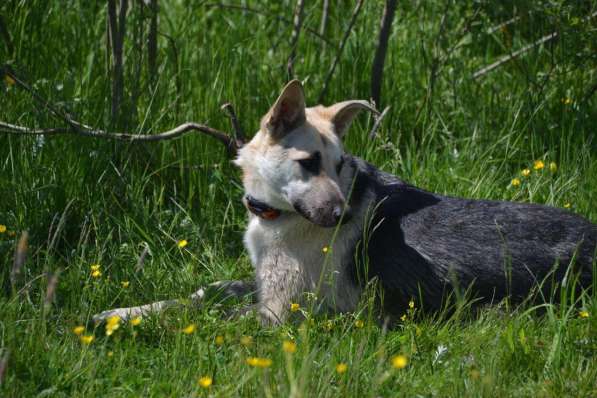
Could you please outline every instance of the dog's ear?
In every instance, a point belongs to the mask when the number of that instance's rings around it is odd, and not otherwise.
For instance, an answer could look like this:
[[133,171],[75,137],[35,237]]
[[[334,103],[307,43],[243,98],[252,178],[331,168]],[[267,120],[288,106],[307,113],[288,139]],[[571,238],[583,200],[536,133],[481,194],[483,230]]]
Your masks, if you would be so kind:
[[330,115],[330,119],[335,128],[335,133],[341,138],[343,137],[356,115],[362,110],[367,110],[375,114],[379,113],[369,102],[362,100],[349,100],[334,104],[326,109],[326,113]]
[[305,101],[303,87],[300,81],[293,80],[285,86],[280,95],[274,104],[263,118],[261,122],[261,126],[262,130],[268,132],[275,138],[280,138],[290,131],[304,123],[306,119],[305,114]]

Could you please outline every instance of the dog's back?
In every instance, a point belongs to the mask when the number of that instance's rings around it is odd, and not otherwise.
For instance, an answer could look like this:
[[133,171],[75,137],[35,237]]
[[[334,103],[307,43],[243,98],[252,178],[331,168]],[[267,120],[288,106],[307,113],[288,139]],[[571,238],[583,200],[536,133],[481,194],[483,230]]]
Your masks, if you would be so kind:
[[560,282],[566,274],[571,264],[575,264],[570,280],[578,273],[580,286],[590,287],[592,280],[592,265],[597,245],[597,226],[577,215],[557,208],[533,204],[453,198],[430,193],[404,183],[396,177],[379,171],[356,157],[353,161],[358,171],[355,184],[357,197],[360,191],[373,191],[378,202],[367,247],[368,278],[378,277],[384,290],[386,308],[400,313],[410,299],[420,297],[425,308],[438,309],[442,304],[442,300],[456,288],[462,293],[470,287],[472,296],[480,302],[498,301],[507,296],[516,301],[526,297],[533,287],[542,285],[544,294],[549,294],[554,282]]

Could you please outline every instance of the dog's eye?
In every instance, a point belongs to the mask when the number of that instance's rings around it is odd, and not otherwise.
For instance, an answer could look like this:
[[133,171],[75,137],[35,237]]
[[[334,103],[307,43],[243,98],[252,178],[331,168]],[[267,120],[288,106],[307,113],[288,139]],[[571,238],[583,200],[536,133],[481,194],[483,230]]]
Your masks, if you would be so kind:
[[315,152],[311,157],[304,159],[299,159],[298,161],[301,166],[306,170],[314,174],[318,174],[320,170],[321,159],[321,155],[320,152]]
[[340,160],[336,166],[336,171],[337,175],[340,175],[344,162],[344,156],[341,156]]

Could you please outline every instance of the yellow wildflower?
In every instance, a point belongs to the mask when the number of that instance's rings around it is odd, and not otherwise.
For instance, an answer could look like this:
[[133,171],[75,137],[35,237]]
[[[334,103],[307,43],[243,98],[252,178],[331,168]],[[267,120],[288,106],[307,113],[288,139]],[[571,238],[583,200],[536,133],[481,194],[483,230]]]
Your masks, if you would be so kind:
[[411,300],[408,305],[410,309],[413,309],[415,306],[415,304],[413,300]]
[[331,249],[327,246],[325,246],[322,248],[322,252],[325,254],[327,254],[330,250]]
[[289,340],[285,340],[282,345],[283,351],[287,353],[295,353],[297,348],[296,343],[293,341]]
[[182,333],[189,335],[195,332],[196,330],[196,325],[194,324],[189,324],[189,325],[182,329]]
[[355,322],[355,327],[358,328],[363,328],[364,326],[364,321],[360,319],[357,319]]
[[557,171],[558,167],[556,163],[557,162],[550,162],[549,166],[550,172],[555,173]]
[[346,372],[348,368],[347,364],[343,363],[338,363],[335,369],[338,374],[342,374]]
[[0,233],[5,233],[7,229],[6,225],[0,224]]
[[128,288],[130,284],[130,282],[128,281],[121,281],[121,286],[124,288]]
[[105,328],[106,330],[106,334],[107,336],[111,336],[115,330],[117,330],[120,326],[121,318],[117,315],[115,315],[108,318],[107,321]]
[[571,208],[571,203],[568,202],[564,204],[564,208],[568,209]]
[[562,101],[565,105],[569,105],[572,104],[573,100],[571,98],[567,97],[565,98],[563,98]]
[[207,376],[204,376],[198,379],[198,384],[203,388],[208,388],[212,385],[213,381],[211,377]]
[[95,271],[92,271],[91,275],[93,278],[97,278],[101,277],[102,274],[101,271],[97,270],[93,270]]
[[254,357],[250,357],[246,359],[246,363],[251,366],[261,368],[267,368],[271,366],[272,364],[272,360],[268,358]]
[[83,326],[78,326],[74,328],[73,329],[73,333],[78,336],[79,336],[85,331],[85,327]]
[[224,343],[224,337],[221,335],[219,335],[215,337],[215,344],[219,346],[222,346]]
[[544,162],[541,160],[536,160],[535,162],[534,160],[533,169],[536,170],[540,170],[544,168]]
[[519,178],[515,178],[511,180],[511,184],[513,187],[517,187],[520,186],[521,182]]
[[5,84],[9,86],[11,86],[15,84],[16,83],[14,79],[10,76],[6,74],[4,77]]
[[179,240],[177,244],[177,245],[179,248],[183,248],[187,246],[188,245],[188,241],[184,239],[183,240]]
[[407,319],[407,315],[405,314],[403,314],[400,319],[401,319],[402,322],[405,322]]
[[92,335],[82,335],[84,336],[80,336],[80,341],[85,344],[87,345],[91,344],[94,340],[94,336]]
[[579,317],[584,318],[588,318],[589,316],[589,312],[585,310],[579,312]]
[[99,271],[100,269],[100,265],[98,264],[92,264],[90,267],[91,271]]
[[108,357],[112,357],[113,355],[113,351],[108,351],[107,354]]
[[290,311],[292,312],[296,312],[300,309],[300,305],[297,303],[291,303],[290,307]]
[[521,171],[521,175],[525,177],[527,177],[531,174],[531,170],[527,168]]
[[142,321],[142,317],[138,316],[140,317],[133,318],[130,322],[131,325],[134,326],[138,326]]
[[408,363],[408,359],[405,355],[399,354],[400,355],[396,355],[391,358],[391,364],[393,368],[398,369],[402,369],[406,367]]
[[252,344],[252,340],[253,340],[251,336],[243,335],[240,339],[240,343],[245,346],[248,346]]

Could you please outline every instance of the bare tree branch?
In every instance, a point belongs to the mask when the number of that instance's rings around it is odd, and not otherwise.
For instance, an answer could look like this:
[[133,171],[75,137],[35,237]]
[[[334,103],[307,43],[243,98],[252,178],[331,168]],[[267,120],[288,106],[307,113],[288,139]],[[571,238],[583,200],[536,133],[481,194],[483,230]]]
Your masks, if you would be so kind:
[[[227,9],[239,11],[252,13],[270,18],[272,18],[290,25],[294,25],[293,21],[283,17],[261,10],[240,5],[227,4],[221,3],[207,3],[203,5],[204,7],[217,8]],[[305,26],[304,30],[310,34],[316,37],[327,44],[333,46],[333,43],[326,38],[321,34],[315,30]]]
[[[52,135],[69,134],[87,137],[134,142],[149,142],[173,139],[189,132],[200,132],[216,139],[225,145],[230,156],[234,156],[238,150],[244,143],[244,137],[235,139],[224,132],[205,125],[192,122],[184,123],[173,129],[159,134],[141,134],[115,133],[91,127],[75,120],[69,115],[62,112],[51,104],[6,66],[1,69],[16,82],[14,83],[29,93],[45,108],[54,116],[65,122],[67,126],[63,127],[43,129],[37,129],[21,126],[0,121],[0,132],[24,135]],[[230,113],[231,104],[226,104],[227,112],[230,117],[235,112]]]
[[383,12],[380,29],[378,42],[372,67],[371,78],[371,96],[376,105],[377,106],[381,106],[381,92],[383,76],[383,71],[389,38],[397,4],[397,0],[387,0]]
[[[504,64],[514,59],[523,55],[529,51],[537,47],[558,37],[559,33],[556,31],[542,37],[529,45],[525,46],[518,50],[509,54],[503,56],[493,63],[482,68],[476,71],[472,76],[473,79],[477,79],[485,75],[498,68]],[[595,17],[597,17],[597,12],[594,12],[582,19],[586,22]]]
[[390,109],[390,106],[387,106],[382,112],[382,113],[378,115],[374,115],[375,120],[373,125],[370,131],[369,136],[370,139],[375,139],[379,128],[381,125],[382,121]]
[[331,67],[325,79],[323,88],[321,92],[319,97],[318,102],[322,103],[324,99],[327,92],[328,86],[334,73],[341,56],[346,43],[359,14],[361,10],[364,0],[359,0],[353,12],[350,22],[345,31],[339,47],[335,58]]
[[292,36],[291,34],[290,45],[291,51],[287,63],[287,75],[290,80],[293,76],[293,69],[294,61],[296,57],[296,51],[303,21],[304,0],[297,0],[297,1],[294,13]]
[[238,142],[239,147],[245,144],[245,136],[244,131],[238,120],[236,113],[232,104],[230,103],[226,103],[221,106],[222,110],[227,114],[231,121],[232,126],[234,131],[235,137]]

